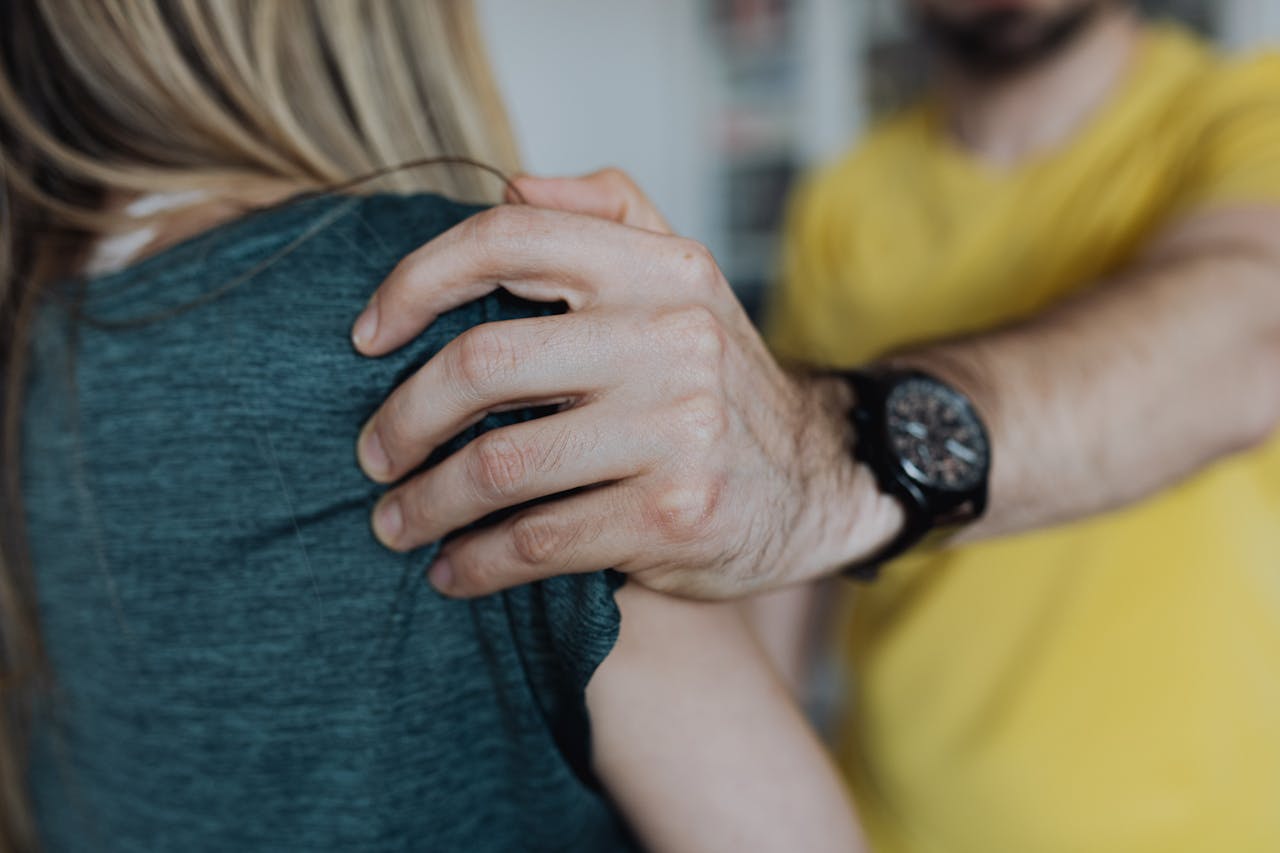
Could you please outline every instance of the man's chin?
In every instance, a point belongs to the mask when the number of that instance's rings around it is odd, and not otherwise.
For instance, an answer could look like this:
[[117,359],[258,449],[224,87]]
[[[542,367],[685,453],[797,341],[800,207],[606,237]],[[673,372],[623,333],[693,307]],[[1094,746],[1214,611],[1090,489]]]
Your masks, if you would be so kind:
[[919,23],[928,41],[950,62],[964,72],[977,76],[992,77],[1015,75],[1042,63],[1061,52],[1086,31],[1102,9],[1111,4],[1112,0],[1093,0],[1051,16],[1019,8],[999,7],[982,13],[966,21],[958,21],[940,13],[925,10],[918,15]]

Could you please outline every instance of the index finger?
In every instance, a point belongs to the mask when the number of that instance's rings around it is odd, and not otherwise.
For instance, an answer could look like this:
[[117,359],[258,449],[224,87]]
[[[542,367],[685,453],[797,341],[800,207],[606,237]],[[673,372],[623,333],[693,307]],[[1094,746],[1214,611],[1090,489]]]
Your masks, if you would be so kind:
[[661,247],[662,235],[581,214],[522,206],[501,206],[485,211],[449,229],[402,260],[375,293],[353,327],[352,340],[358,351],[367,356],[381,356],[409,342],[443,312],[484,296],[501,286],[521,297],[536,301],[566,301],[571,311],[583,308],[616,279],[618,270],[640,262],[647,263]]

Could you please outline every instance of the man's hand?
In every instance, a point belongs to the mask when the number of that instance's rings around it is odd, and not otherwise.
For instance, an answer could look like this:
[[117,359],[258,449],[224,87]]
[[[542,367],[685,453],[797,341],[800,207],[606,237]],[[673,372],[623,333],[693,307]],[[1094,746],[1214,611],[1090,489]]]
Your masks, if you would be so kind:
[[435,467],[392,489],[374,511],[374,531],[388,547],[407,551],[500,510],[551,495],[570,494],[519,512],[498,525],[450,540],[431,571],[432,582],[447,595],[472,596],[555,575],[615,568],[654,589],[695,597],[730,598],[819,576],[876,549],[900,523],[900,510],[848,456],[842,383],[791,375],[773,360],[706,248],[670,234],[665,221],[627,178],[611,170],[578,180],[521,180],[517,188],[530,205],[496,207],[452,229],[405,259],[377,292],[353,329],[353,341],[363,355],[381,356],[409,342],[439,314],[500,287],[529,300],[566,302],[568,314],[481,325],[460,336],[392,394],[361,433],[357,453],[367,475],[393,484],[422,463],[433,449],[491,410],[551,402],[565,405],[553,416],[489,432]]

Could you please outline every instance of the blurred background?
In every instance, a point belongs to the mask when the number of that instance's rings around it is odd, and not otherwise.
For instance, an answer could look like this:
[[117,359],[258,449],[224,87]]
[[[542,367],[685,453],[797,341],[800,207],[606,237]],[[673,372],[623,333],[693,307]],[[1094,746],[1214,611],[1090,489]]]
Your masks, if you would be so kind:
[[[869,118],[902,102],[918,87],[925,68],[922,53],[898,14],[900,0],[522,0],[479,0],[492,53],[530,172],[569,175],[613,164],[633,174],[680,232],[709,244],[749,309],[756,309],[776,265],[778,231],[788,188],[807,168],[841,154]],[[1242,50],[1280,38],[1280,0],[1149,0],[1144,5],[1156,15],[1178,19],[1217,39],[1228,50]]]

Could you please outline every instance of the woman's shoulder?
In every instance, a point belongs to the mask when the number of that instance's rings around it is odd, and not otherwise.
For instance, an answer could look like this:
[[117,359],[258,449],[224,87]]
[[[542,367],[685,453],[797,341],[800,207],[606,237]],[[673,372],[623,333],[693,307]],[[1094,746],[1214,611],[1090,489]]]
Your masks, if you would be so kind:
[[[212,654],[246,677],[292,684],[352,683],[351,708],[365,714],[358,688],[369,684],[426,718],[413,742],[388,740],[432,766],[474,765],[476,774],[492,772],[475,754],[479,736],[544,788],[583,809],[603,808],[581,782],[588,774],[589,731],[582,694],[597,665],[613,650],[620,618],[612,596],[617,583],[602,574],[557,579],[472,603],[448,602],[431,593],[421,575],[440,543],[403,555],[381,549],[369,531],[369,515],[382,490],[361,474],[353,452],[360,427],[395,387],[467,328],[557,310],[497,292],[443,316],[404,349],[380,359],[363,358],[350,346],[350,326],[372,292],[403,256],[478,209],[432,196],[308,199],[243,219],[120,273],[91,281],[89,305],[75,336],[74,387],[58,381],[57,371],[38,368],[26,450],[29,507],[46,589],[62,614],[84,614],[82,578],[93,576],[88,515],[67,512],[67,481],[58,462],[75,446],[119,582],[149,602],[147,613],[130,611],[135,631],[151,626],[166,641],[146,648],[169,665],[204,674]],[[437,459],[479,434],[544,412],[525,410],[491,414],[437,450]],[[174,677],[175,705],[199,710],[221,678],[194,683]],[[69,426],[52,428],[47,404],[74,388]],[[329,708],[338,700],[319,686],[296,702]],[[52,636],[79,637],[75,625],[50,622]],[[279,672],[263,661],[267,648],[282,650]],[[272,729],[262,737],[295,737]]]
[[[434,195],[311,196],[249,215],[154,256],[119,273],[90,280],[76,335],[80,410],[112,424],[169,410],[174,418],[158,425],[162,432],[191,432],[183,412],[207,411],[206,428],[221,438],[276,436],[271,463],[294,490],[293,510],[321,512],[337,495],[358,493],[368,487],[354,462],[354,441],[360,427],[392,390],[459,335],[477,325],[548,313],[555,307],[522,301],[500,291],[444,314],[408,345],[382,358],[363,358],[350,344],[351,325],[374,291],[405,255],[482,209]],[[520,414],[512,412],[473,428],[493,428]]]
[[538,306],[517,305],[499,294],[446,315],[410,345],[383,359],[359,358],[350,345],[350,326],[375,289],[405,255],[482,209],[431,194],[381,196],[308,196],[252,213],[208,231],[114,273],[88,279],[67,317],[75,321],[83,394],[91,395],[99,371],[110,386],[134,376],[147,391],[207,404],[222,391],[253,402],[253,411],[261,417],[279,416],[332,429],[335,416],[347,421],[372,408],[390,387],[464,329],[479,323],[542,310]]

